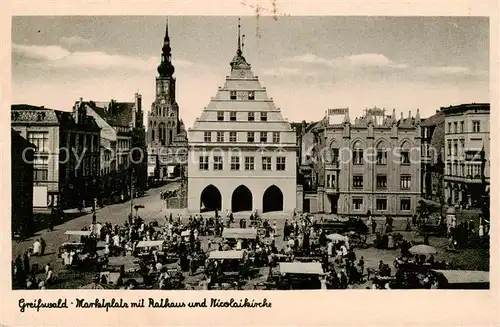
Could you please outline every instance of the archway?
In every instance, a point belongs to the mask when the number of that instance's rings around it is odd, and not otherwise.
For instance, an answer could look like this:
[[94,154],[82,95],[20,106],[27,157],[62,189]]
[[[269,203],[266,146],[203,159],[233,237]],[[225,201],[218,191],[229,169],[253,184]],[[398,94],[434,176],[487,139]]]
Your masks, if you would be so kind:
[[239,185],[234,191],[232,195],[231,207],[231,211],[233,212],[246,211],[250,211],[252,210],[252,206],[253,200],[251,191],[246,186],[242,185]]
[[214,185],[210,184],[201,192],[200,201],[200,212],[219,210],[220,211],[222,207],[222,197],[220,191]]
[[283,194],[281,190],[276,186],[272,185],[264,192],[263,199],[263,212],[278,211],[283,211]]

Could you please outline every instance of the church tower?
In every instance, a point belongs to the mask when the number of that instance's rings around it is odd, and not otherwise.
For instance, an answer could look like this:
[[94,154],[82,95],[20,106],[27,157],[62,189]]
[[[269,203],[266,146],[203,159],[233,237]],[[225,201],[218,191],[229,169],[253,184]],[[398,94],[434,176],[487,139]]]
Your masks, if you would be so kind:
[[176,101],[176,80],[173,76],[175,70],[172,61],[168,21],[167,20],[161,57],[161,61],[157,69],[155,100],[152,105],[148,117],[148,131],[147,135],[148,149],[148,173],[150,178],[163,179],[167,178],[180,177],[183,173],[182,165],[186,163],[182,158],[187,157],[187,141],[186,132],[182,121],[179,116],[179,107]]

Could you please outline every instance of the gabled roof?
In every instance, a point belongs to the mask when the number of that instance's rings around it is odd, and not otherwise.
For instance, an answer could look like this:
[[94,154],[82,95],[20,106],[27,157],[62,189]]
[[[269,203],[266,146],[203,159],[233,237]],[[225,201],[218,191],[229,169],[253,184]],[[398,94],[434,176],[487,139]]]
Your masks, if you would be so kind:
[[425,127],[434,126],[444,123],[445,117],[444,113],[441,111],[439,111],[435,114],[427,118],[422,121],[421,126]]
[[88,101],[84,103],[91,108],[109,124],[112,126],[128,126],[132,123],[132,119],[133,113],[135,106],[135,102],[121,102],[111,101],[107,102],[97,101]]

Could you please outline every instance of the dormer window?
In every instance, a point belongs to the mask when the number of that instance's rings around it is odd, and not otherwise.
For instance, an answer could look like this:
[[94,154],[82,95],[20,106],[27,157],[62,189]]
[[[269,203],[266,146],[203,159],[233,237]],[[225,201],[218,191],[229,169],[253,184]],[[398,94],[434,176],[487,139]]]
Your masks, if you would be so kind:
[[235,91],[230,91],[230,100],[236,100],[237,98],[237,92]]
[[267,112],[262,112],[260,113],[261,117],[261,121],[267,121]]
[[217,111],[217,120],[219,121],[223,121],[224,119],[224,113],[223,111],[219,111],[218,113]]
[[248,121],[254,121],[255,119],[255,113],[253,112],[248,112]]
[[234,121],[238,120],[236,118],[236,113],[237,112],[234,111],[230,112],[230,121]]
[[248,100],[255,100],[255,93],[254,91],[250,91],[249,93],[248,91]]

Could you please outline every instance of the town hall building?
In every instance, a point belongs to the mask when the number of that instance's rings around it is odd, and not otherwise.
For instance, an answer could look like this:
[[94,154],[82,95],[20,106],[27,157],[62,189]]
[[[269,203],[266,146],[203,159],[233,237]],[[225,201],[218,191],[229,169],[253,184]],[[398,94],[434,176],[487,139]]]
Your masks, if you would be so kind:
[[296,206],[296,133],[282,115],[280,109],[275,107],[273,99],[268,97],[266,88],[261,86],[258,77],[254,75],[249,64],[244,57],[241,49],[240,26],[238,24],[238,46],[236,55],[230,63],[231,73],[226,78],[224,86],[218,88],[217,94],[204,109],[192,128],[188,130],[189,137],[188,186],[188,208],[190,212],[218,210],[228,210],[232,212],[251,211],[265,212],[278,211],[292,212]]
[[149,179],[165,179],[185,176],[186,171],[187,153],[187,137],[184,124],[179,115],[179,107],[176,101],[176,80],[173,76],[175,69],[171,60],[171,54],[170,39],[168,31],[168,22],[167,22],[164,40],[164,44],[162,50],[161,62],[157,69],[159,75],[156,79],[156,97],[148,114],[147,142],[148,162],[148,175]]

